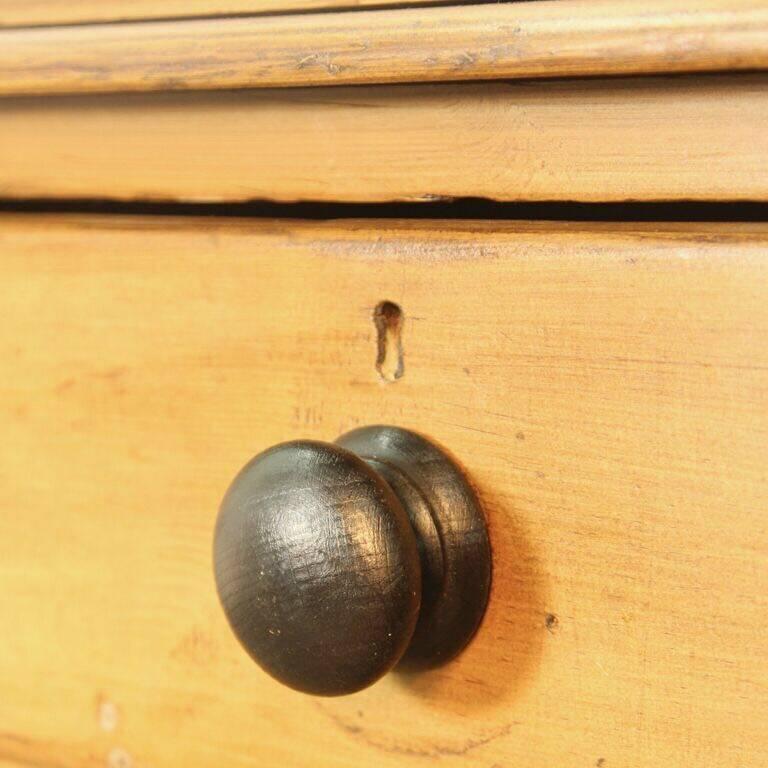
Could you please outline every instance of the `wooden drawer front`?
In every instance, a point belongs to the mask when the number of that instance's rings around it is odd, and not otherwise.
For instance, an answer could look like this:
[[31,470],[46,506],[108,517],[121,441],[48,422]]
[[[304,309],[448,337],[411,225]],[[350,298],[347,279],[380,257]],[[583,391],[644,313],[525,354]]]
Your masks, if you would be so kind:
[[[69,766],[422,766],[759,766],[768,763],[768,539],[765,465],[768,430],[768,226],[656,226],[371,222],[340,224],[27,216],[1,220],[2,267],[0,501],[0,761],[10,765]],[[393,676],[349,699],[314,699],[280,687],[253,666],[234,640],[217,605],[211,572],[211,534],[218,503],[232,475],[253,453],[279,441],[301,436],[331,439],[344,430],[368,423],[392,423],[425,432],[460,455],[487,508],[495,559],[491,605],[477,638],[463,655],[442,670],[410,678]],[[404,376],[388,384],[377,375],[373,308],[383,299],[399,302],[404,313]]]
[[115,198],[124,200],[239,201],[249,200],[354,202],[427,201],[466,196],[509,201],[547,201],[768,200],[768,89],[767,75],[745,75],[493,84],[301,89],[231,93],[131,95],[0,100],[0,189],[5,197]]

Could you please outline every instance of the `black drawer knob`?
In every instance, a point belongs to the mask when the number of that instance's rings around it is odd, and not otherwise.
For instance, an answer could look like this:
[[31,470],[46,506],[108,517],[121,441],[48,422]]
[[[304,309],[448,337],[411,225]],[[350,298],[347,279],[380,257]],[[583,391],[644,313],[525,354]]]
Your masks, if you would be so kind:
[[339,695],[355,692],[373,683],[397,664],[413,668],[437,666],[457,654],[472,637],[484,613],[490,586],[490,548],[484,519],[477,497],[455,462],[442,450],[422,436],[400,428],[372,426],[345,434],[334,443],[299,441],[280,444],[256,456],[238,474],[224,497],[217,521],[214,546],[215,577],[221,603],[236,636],[253,659],[272,676],[295,689],[318,695]]

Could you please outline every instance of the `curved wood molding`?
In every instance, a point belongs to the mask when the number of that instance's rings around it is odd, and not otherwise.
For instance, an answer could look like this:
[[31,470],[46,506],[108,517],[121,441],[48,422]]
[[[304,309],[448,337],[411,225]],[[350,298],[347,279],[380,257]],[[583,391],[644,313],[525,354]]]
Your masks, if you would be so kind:
[[238,14],[279,13],[337,8],[352,10],[359,7],[394,5],[422,5],[433,0],[400,0],[396,2],[384,0],[23,0],[0,0],[0,27],[35,25],[65,24],[196,17]]
[[251,17],[18,29],[0,31],[0,94],[25,94],[239,88],[636,74],[645,73],[762,69],[768,66],[768,5],[762,0],[704,0],[693,6],[686,0],[568,0],[545,0],[538,2],[267,17]]

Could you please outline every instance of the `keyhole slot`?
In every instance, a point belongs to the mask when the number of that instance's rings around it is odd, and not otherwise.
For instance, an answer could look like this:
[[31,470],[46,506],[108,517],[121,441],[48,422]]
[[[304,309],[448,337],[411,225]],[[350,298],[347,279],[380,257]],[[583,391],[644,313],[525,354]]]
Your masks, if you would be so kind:
[[404,372],[402,337],[402,331],[404,320],[402,309],[398,304],[390,301],[382,301],[375,308],[373,318],[377,333],[377,350],[376,369],[383,380],[393,382],[402,377]]

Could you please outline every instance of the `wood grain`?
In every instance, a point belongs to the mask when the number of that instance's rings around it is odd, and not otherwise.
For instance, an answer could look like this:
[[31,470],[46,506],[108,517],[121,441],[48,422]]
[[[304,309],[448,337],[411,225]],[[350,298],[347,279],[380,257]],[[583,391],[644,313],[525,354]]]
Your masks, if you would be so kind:
[[276,13],[332,8],[354,9],[360,7],[394,5],[419,5],[432,0],[399,0],[395,3],[379,0],[22,0],[0,0],[0,27],[7,26],[66,24],[184,17],[229,15],[233,14]]
[[[401,768],[405,766],[637,766],[759,766],[768,763],[768,544],[765,448],[768,435],[768,226],[523,224],[363,222],[357,224],[19,216],[0,221],[3,321],[0,325],[0,593],[0,762],[29,766],[287,766],[291,768]],[[494,579],[489,613],[470,648],[442,671],[404,678],[396,675],[351,698],[318,700],[283,689],[258,670],[234,641],[214,595],[210,540],[220,497],[242,461],[267,445],[298,437],[326,439],[368,423],[392,423],[424,432],[459,455],[487,508],[494,551]],[[375,305],[387,298],[403,307],[404,376],[385,384],[376,371]]]
[[547,0],[532,2],[284,16],[51,27],[0,31],[0,94],[211,89],[581,76],[759,69],[768,66],[768,7],[763,0],[702,0],[694,5],[686,0]]
[[764,75],[470,85],[285,90],[274,92],[76,97],[44,100],[18,99],[0,101],[0,194],[4,197],[90,197],[200,201],[236,201],[252,199],[374,202],[472,196],[511,201],[550,200],[611,201],[638,200],[768,200],[768,78]]

